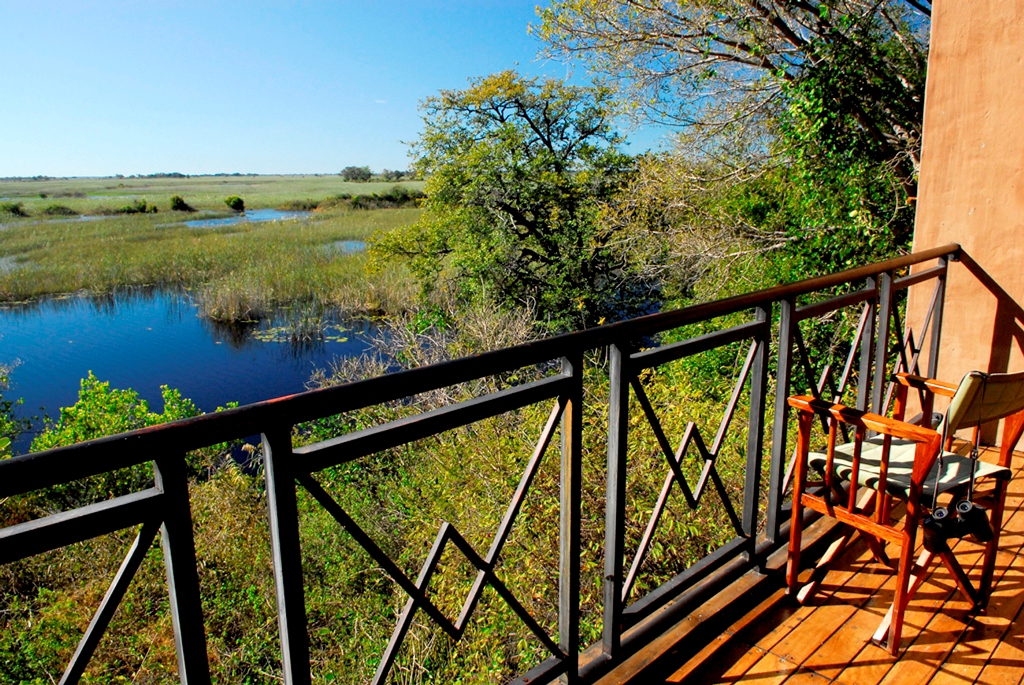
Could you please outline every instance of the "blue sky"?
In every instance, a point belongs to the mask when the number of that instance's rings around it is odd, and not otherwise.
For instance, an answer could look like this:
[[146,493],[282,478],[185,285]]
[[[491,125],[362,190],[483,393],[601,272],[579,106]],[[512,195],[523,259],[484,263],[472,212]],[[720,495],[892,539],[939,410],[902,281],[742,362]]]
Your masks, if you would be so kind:
[[[528,75],[569,76],[564,63],[536,60],[539,42],[527,33],[528,23],[536,21],[535,2],[408,0],[404,2],[125,2],[81,0],[62,2],[0,0],[4,28],[0,48],[0,176],[86,176],[166,172],[331,173],[351,164],[394,169],[409,165],[405,142],[415,139],[421,127],[417,103],[440,89],[465,87],[468,78],[514,67]],[[650,145],[657,135],[651,131],[635,134],[634,151]],[[574,80],[579,82],[584,70],[577,67]]]

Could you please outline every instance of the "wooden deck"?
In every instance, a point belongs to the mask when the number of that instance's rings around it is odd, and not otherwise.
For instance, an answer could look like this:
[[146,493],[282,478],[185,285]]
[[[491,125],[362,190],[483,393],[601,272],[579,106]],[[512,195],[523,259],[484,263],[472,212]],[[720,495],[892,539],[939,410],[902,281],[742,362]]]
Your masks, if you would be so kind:
[[[747,602],[752,608],[736,621],[697,642],[703,648],[684,663],[684,657],[673,658],[663,639],[660,657],[645,656],[642,665],[614,673],[604,682],[787,685],[807,685],[946,684],[1019,685],[1024,675],[1024,478],[1024,455],[1017,454],[1015,476],[1010,486],[992,597],[984,613],[973,614],[946,569],[939,565],[914,597],[907,612],[901,655],[896,659],[869,640],[892,601],[895,572],[873,560],[865,545],[852,545],[829,572],[811,604],[802,607],[785,595],[780,583],[774,580],[766,600]],[[714,625],[713,615],[737,604],[720,595],[671,630],[692,643],[702,621]],[[960,561],[975,581],[983,547],[963,540],[954,547]]]

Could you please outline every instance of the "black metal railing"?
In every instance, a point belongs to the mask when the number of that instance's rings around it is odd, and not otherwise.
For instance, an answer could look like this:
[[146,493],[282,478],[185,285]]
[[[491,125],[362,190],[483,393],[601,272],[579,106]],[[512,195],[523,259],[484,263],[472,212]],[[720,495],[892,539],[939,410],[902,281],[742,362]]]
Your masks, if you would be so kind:
[[[163,548],[181,681],[193,684],[210,682],[185,461],[188,451],[261,433],[275,579],[284,682],[297,685],[311,682],[296,487],[305,489],[409,596],[373,680],[384,683],[416,613],[420,611],[454,640],[460,640],[485,588],[491,587],[547,649],[551,656],[521,677],[520,682],[545,683],[562,676],[570,682],[591,682],[641,648],[693,606],[763,561],[782,544],[788,509],[788,394],[800,374],[814,395],[840,398],[854,391],[847,386],[856,378],[856,407],[883,413],[892,394],[886,379],[895,368],[915,370],[926,338],[930,347],[928,374],[933,376],[938,355],[948,263],[958,258],[960,246],[947,246],[819,278],[339,386],[312,391],[0,462],[0,499],[151,461],[156,479],[150,489],[0,529],[0,563],[6,563],[125,528],[141,528],[60,682],[77,682],[136,570],[159,532]],[[443,523],[416,579],[407,575],[322,486],[316,474],[338,465],[527,406],[549,402],[553,407],[486,554],[474,548],[453,525]],[[559,578],[557,636],[551,636],[500,578],[497,562],[557,429],[560,434]],[[607,348],[610,382],[605,513],[602,640],[582,651],[580,641],[581,506],[585,352]],[[688,422],[675,450],[644,385],[644,370],[730,345],[745,345],[747,353],[713,438],[707,428]],[[674,486],[693,510],[713,491],[732,527],[732,539],[648,593],[634,599],[637,578]],[[537,380],[302,447],[292,447],[295,425],[553,361],[561,368]],[[627,552],[626,507],[633,398],[665,459],[666,476],[653,511],[635,549]],[[837,380],[829,360],[813,360],[800,324],[856,305],[862,307],[848,355]],[[476,568],[476,577],[455,621],[448,618],[426,591],[443,552],[451,544]],[[723,443],[741,405],[747,408],[742,497],[734,502],[717,469]],[[897,293],[931,279],[936,285],[922,332],[903,336]],[[657,335],[693,324],[714,324],[739,317],[746,320],[677,342],[651,346]],[[702,463],[699,477],[691,485],[682,468],[685,456],[696,453]],[[936,263],[907,275],[910,266]],[[770,435],[769,463],[762,457]]]

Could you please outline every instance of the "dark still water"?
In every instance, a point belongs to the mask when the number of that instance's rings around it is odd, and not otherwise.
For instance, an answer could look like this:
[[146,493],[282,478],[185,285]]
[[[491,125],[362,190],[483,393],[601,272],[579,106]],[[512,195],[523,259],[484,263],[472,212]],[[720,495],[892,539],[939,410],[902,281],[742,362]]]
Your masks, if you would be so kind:
[[[285,328],[275,328],[266,323],[246,329],[219,326],[197,315],[197,308],[186,295],[163,292],[151,292],[100,299],[76,298],[43,301],[23,306],[0,308],[0,363],[18,363],[10,375],[11,389],[4,396],[26,400],[17,412],[22,416],[59,416],[59,408],[75,403],[80,381],[91,370],[101,381],[109,381],[114,388],[133,388],[149,403],[151,411],[163,411],[159,385],[174,387],[206,412],[233,400],[244,404],[302,391],[314,368],[326,368],[334,358],[358,355],[369,349],[368,337],[376,332],[373,323],[359,320],[332,320],[321,339],[311,343],[293,344]],[[23,436],[13,444],[15,454],[27,452],[32,434]]]

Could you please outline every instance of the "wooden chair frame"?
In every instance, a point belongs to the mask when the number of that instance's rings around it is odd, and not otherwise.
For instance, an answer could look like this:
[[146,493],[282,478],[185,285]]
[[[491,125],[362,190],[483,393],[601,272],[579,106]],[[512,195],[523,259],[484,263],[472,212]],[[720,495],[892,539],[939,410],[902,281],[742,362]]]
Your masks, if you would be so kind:
[[[857,533],[863,536],[877,559],[888,564],[884,543],[894,543],[900,548],[893,604],[873,638],[895,656],[899,649],[905,611],[910,599],[923,581],[932,562],[937,559],[948,569],[962,592],[979,609],[986,605],[990,593],[1008,480],[996,478],[989,517],[996,535],[986,545],[981,577],[976,590],[948,547],[932,552],[924,550],[915,563],[914,556],[919,525],[927,513],[927,504],[921,501],[927,479],[942,449],[952,447],[952,434],[942,446],[942,436],[928,426],[936,395],[952,397],[957,385],[900,372],[894,378],[898,389],[893,419],[837,404],[829,404],[809,396],[791,396],[787,402],[798,412],[798,433],[787,576],[788,593],[803,602],[813,594],[824,568]],[[801,537],[804,506],[849,526],[843,536],[832,545],[819,562],[810,582],[802,588],[799,578]],[[890,450],[893,439],[912,441],[916,445],[903,526],[897,529],[892,520],[892,496],[887,490]],[[862,446],[869,430],[883,437],[878,478],[873,488],[857,488]],[[812,425],[819,416],[828,428],[825,469],[822,482],[808,482],[808,462]],[[849,486],[844,490],[833,466],[839,424],[851,425],[855,432]],[[1006,417],[998,464],[1009,468],[1013,448],[1024,430],[1024,410]],[[909,389],[916,389],[921,395],[923,426],[903,421]]]

